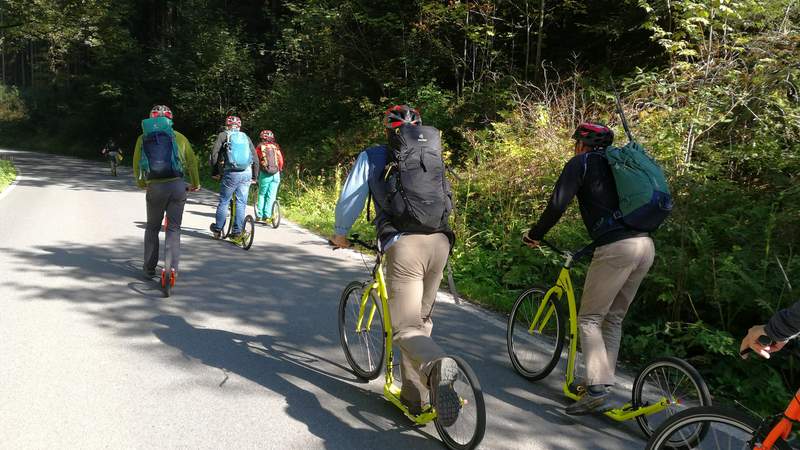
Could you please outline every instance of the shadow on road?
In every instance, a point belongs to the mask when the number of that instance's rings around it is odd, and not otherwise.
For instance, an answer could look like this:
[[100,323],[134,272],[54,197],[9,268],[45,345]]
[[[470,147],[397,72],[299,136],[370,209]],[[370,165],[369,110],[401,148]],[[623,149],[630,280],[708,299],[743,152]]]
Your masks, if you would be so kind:
[[[320,362],[333,363],[313,353],[296,349],[293,344],[280,341],[269,335],[250,336],[221,330],[197,328],[188,323],[184,318],[172,315],[162,315],[154,318],[153,322],[166,326],[153,331],[162,342],[179,350],[187,357],[200,360],[203,364],[236,374],[257,383],[275,393],[283,396],[287,404],[285,411],[290,416],[306,424],[309,431],[323,440],[326,448],[378,448],[384,446],[385,436],[380,436],[386,424],[374,423],[374,418],[396,417],[400,420],[392,426],[407,429],[412,428],[409,421],[398,414],[395,408],[377,394],[349,383],[339,375],[328,373],[318,368]],[[393,432],[392,440],[394,445],[413,448],[440,448],[439,444],[422,430],[417,430],[418,434],[402,434]],[[346,403],[345,409],[357,411],[357,415],[330,410],[321,403],[313,390],[335,397],[337,403]],[[343,420],[342,416],[352,418],[362,426],[356,427]],[[220,388],[225,387],[226,377],[220,384]]]

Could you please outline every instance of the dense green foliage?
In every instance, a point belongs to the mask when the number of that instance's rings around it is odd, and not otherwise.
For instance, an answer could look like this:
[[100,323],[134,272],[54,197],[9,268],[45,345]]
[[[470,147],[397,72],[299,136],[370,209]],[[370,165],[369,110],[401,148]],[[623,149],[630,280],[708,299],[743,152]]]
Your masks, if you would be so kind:
[[[659,257],[627,319],[623,356],[635,365],[654,355],[673,354],[688,358],[704,372],[715,392],[765,409],[780,408],[785,391],[796,388],[796,374],[786,357],[767,362],[742,362],[736,355],[737,341],[749,326],[796,299],[789,286],[798,284],[800,261],[796,256],[800,223],[800,124],[798,4],[792,0],[641,0],[401,1],[329,0],[238,2],[220,0],[110,1],[0,0],[0,43],[3,82],[0,86],[0,139],[3,144],[93,155],[110,134],[132,144],[140,121],[154,103],[169,103],[176,115],[176,126],[204,153],[228,113],[242,115],[246,131],[272,128],[287,154],[288,167],[281,197],[291,216],[319,230],[331,230],[333,205],[342,179],[358,150],[382,139],[381,111],[396,101],[420,106],[426,122],[444,130],[449,162],[456,174],[457,212],[453,220],[459,239],[453,256],[460,289],[474,300],[503,311],[525,285],[550,281],[556,274],[553,256],[521,248],[518,237],[542,209],[571,147],[569,137],[578,121],[592,119],[611,123],[624,143],[609,88],[608,74],[616,76],[634,133],[666,167],[677,200],[675,214],[656,236]],[[552,232],[551,240],[576,248],[588,239],[574,207]],[[773,376],[747,380],[756,365],[769,365]]]
[[0,159],[0,193],[13,182],[16,178],[17,173],[15,167],[10,160]]

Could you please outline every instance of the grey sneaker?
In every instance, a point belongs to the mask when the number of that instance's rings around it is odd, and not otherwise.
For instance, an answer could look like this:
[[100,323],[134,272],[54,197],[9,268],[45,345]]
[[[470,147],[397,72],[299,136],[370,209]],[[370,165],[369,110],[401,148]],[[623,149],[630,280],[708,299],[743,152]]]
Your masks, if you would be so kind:
[[453,388],[453,384],[458,377],[459,369],[456,361],[448,357],[439,360],[432,371],[430,377],[430,385],[439,423],[445,427],[452,426],[458,418],[461,407],[460,398]]
[[604,392],[598,395],[587,391],[579,400],[572,404],[567,406],[565,410],[566,414],[573,415],[586,415],[592,413],[602,413],[611,409],[608,404],[609,395],[609,391],[605,390]]
[[221,231],[216,229],[216,227],[214,223],[212,223],[209,227],[209,229],[212,233],[213,238],[216,239],[220,239],[221,235]]

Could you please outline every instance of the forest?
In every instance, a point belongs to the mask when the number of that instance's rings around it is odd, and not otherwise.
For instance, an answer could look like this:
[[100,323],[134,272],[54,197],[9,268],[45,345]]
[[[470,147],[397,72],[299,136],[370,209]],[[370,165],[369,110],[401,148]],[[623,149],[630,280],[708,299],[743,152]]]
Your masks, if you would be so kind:
[[[420,109],[424,122],[442,130],[456,199],[452,222],[458,237],[452,260],[459,288],[470,300],[506,313],[517,294],[530,285],[552,282],[557,272],[556,255],[521,247],[519,236],[542,212],[555,182],[572,149],[571,134],[581,120],[601,121],[614,128],[620,145],[627,141],[616,112],[611,79],[615,80],[633,134],[666,169],[677,205],[670,219],[655,235],[657,259],[626,320],[622,359],[635,368],[656,355],[683,356],[702,371],[718,400],[738,400],[761,411],[777,411],[800,381],[796,360],[787,352],[767,361],[742,361],[737,344],[750,326],[765,320],[775,311],[800,299],[793,287],[800,286],[800,48],[800,4],[794,0],[476,0],[472,1],[322,0],[291,1],[209,0],[0,0],[0,146],[96,158],[105,139],[113,135],[130,155],[142,120],[154,104],[169,104],[175,115],[175,125],[204,156],[230,113],[242,117],[244,130],[254,138],[261,129],[273,130],[286,155],[288,165],[280,196],[292,220],[326,234],[331,232],[336,194],[355,156],[367,145],[383,141],[382,113],[390,104],[407,103]],[[571,249],[589,242],[575,204],[547,238]],[[748,378],[758,366],[769,369],[757,380]],[[356,228],[368,235],[370,226],[363,218]]]

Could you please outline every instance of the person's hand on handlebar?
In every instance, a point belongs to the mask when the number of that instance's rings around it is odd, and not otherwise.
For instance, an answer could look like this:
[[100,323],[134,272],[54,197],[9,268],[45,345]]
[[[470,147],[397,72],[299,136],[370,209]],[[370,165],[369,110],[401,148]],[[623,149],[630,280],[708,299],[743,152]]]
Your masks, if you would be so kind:
[[352,245],[347,238],[343,235],[334,234],[330,240],[331,245],[337,248],[348,248]]
[[540,241],[531,239],[528,235],[527,231],[522,234],[522,240],[524,244],[530,248],[534,249],[539,247],[540,245]]
[[782,349],[786,343],[786,341],[780,342],[772,342],[768,344],[765,344],[765,340],[766,334],[764,325],[757,325],[750,328],[747,334],[743,339],[740,345],[740,353],[744,359],[747,355],[746,349],[749,349],[760,356],[767,359],[770,358],[770,354],[778,351]]

